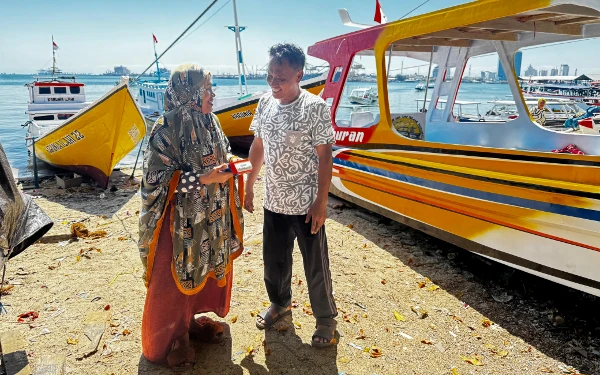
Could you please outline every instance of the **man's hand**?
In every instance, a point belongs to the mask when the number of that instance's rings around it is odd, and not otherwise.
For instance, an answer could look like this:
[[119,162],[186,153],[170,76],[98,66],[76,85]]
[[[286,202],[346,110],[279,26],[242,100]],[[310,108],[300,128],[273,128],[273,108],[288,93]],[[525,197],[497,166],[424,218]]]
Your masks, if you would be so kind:
[[305,223],[309,223],[312,219],[311,230],[311,234],[316,234],[320,229],[323,225],[326,219],[327,215],[327,205],[326,207],[327,201],[325,200],[318,200],[313,203],[308,212]]
[[253,202],[254,195],[253,190],[247,190],[245,193],[245,195],[243,205],[244,207],[248,212],[253,213],[254,209]]

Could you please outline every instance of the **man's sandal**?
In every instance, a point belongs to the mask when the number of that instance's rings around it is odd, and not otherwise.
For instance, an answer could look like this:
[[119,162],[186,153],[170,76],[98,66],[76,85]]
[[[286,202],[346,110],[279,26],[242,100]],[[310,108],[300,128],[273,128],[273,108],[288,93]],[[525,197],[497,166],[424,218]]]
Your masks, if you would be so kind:
[[[313,335],[311,341],[311,346],[318,348],[325,348],[337,345],[339,341],[340,337],[339,333],[336,329],[337,323],[334,319],[328,318],[317,318],[316,326],[316,330]],[[316,337],[325,340],[324,342],[315,341]]]
[[[258,329],[262,330],[271,326],[276,322],[282,318],[288,315],[292,314],[291,308],[287,307],[283,307],[272,303],[270,306],[259,314],[256,321],[256,325]],[[258,318],[261,318],[264,322],[264,324],[258,321]],[[272,313],[274,310],[275,314]]]

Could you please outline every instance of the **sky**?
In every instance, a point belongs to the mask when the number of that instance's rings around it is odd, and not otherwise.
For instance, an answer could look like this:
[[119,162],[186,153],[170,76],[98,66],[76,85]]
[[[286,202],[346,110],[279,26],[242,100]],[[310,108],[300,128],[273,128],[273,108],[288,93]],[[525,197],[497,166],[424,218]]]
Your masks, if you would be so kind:
[[[121,64],[136,72],[142,72],[154,59],[152,33],[158,38],[157,50],[158,55],[173,42],[213,0],[147,0],[143,1],[129,0],[53,0],[30,0],[24,1],[3,2],[3,22],[0,39],[3,49],[0,59],[0,72],[17,73],[31,73],[51,66],[52,48],[51,42],[52,34],[58,47],[58,65],[63,71],[81,73],[103,73]],[[278,42],[294,42],[305,50],[318,41],[356,30],[341,24],[337,9],[346,8],[354,22],[374,25],[375,0],[236,0],[239,25],[248,27],[241,34],[243,53],[246,65],[250,70],[263,68],[267,61],[267,48]],[[197,62],[215,73],[237,73],[234,34],[224,26],[234,25],[233,0],[219,0],[190,31],[203,23],[197,30],[185,37],[161,59],[161,65],[171,69],[184,62]],[[537,69],[546,69],[566,63],[581,73],[600,73],[600,49],[597,41],[587,41],[523,52],[523,72],[530,63]],[[464,0],[379,0],[389,21],[398,19],[419,5],[424,4],[413,12],[412,16],[464,3]],[[483,70],[496,71],[497,57],[489,56],[469,60],[473,77]],[[322,66],[323,61],[308,56],[308,63]],[[392,60],[393,67],[400,68],[401,60]],[[415,61],[405,60],[404,66],[415,66]],[[366,60],[367,73],[373,66]],[[415,68],[402,73],[417,73]]]

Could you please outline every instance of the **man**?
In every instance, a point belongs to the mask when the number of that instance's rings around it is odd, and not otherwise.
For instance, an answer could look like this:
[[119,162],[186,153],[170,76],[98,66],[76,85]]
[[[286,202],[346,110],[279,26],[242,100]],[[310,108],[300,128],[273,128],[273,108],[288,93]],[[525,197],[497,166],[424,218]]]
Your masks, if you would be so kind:
[[533,107],[533,105],[530,109],[530,112],[533,118],[536,122],[542,126],[544,126],[546,121],[544,108],[547,101],[543,98],[539,98],[541,99],[538,99],[537,107]]
[[316,331],[312,338],[312,346],[325,347],[337,344],[336,320],[337,310],[333,295],[324,222],[326,218],[326,206],[332,171],[332,145],[335,140],[328,106],[322,99],[300,88],[305,60],[304,51],[292,44],[277,44],[269,49],[270,56],[267,81],[272,91],[261,97],[250,129],[256,133],[248,159],[255,167],[248,177],[244,206],[247,211],[253,212],[254,185],[263,162],[266,168],[264,210],[263,244],[264,278],[271,305],[257,317],[256,325],[260,329],[267,328],[279,319],[291,313],[292,250],[296,238],[302,254],[310,301],[316,321]]

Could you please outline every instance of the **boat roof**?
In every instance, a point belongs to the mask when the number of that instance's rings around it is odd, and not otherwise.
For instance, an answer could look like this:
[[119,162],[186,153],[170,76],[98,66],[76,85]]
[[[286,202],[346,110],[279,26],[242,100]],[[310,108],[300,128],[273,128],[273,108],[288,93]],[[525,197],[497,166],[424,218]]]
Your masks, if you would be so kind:
[[537,81],[541,82],[546,81],[592,81],[592,78],[584,74],[583,75],[561,76],[520,76],[519,79],[525,81]]
[[[457,100],[456,99],[455,104],[460,105],[475,105],[482,104],[481,102],[473,101],[469,101]],[[439,98],[438,103],[445,103],[448,101],[445,99],[440,99]],[[416,99],[417,102],[423,102],[423,99]],[[430,98],[425,101],[430,102]]]
[[469,47],[468,56],[474,56],[497,51],[495,42],[506,42],[510,48],[520,48],[538,45],[600,36],[600,0],[530,0],[526,1],[480,0],[397,21],[375,26],[338,36],[317,43],[307,49],[309,55],[336,62],[342,59],[340,52],[345,52],[350,54],[373,55],[375,50],[390,51],[392,55],[405,56],[429,62],[430,55],[440,47]]
[[74,82],[54,81],[50,81],[44,82],[34,82],[34,86],[46,87],[49,86],[84,86],[84,84],[82,83]]

